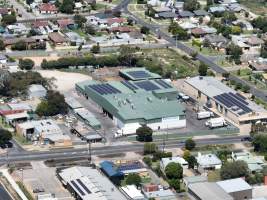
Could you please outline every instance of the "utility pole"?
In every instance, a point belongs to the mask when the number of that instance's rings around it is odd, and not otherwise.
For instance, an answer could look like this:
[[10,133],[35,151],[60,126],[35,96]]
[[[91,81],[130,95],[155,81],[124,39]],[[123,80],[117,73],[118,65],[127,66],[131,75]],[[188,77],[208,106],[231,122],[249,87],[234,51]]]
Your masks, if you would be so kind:
[[7,147],[6,158],[7,167],[9,167],[9,154],[8,149]]
[[93,164],[92,163],[91,152],[91,140],[87,140],[88,146],[88,157],[89,165]]

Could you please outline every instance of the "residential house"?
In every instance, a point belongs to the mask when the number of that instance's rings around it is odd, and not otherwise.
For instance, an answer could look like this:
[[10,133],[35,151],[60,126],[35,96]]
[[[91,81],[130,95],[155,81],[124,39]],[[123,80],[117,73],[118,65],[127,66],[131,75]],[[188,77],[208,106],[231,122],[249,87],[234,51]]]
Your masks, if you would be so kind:
[[205,39],[211,46],[213,48],[220,51],[225,51],[225,49],[227,46],[229,42],[229,40],[223,36],[221,35],[213,34],[209,34],[204,37],[204,41]]
[[121,186],[121,190],[125,193],[128,198],[129,196],[129,199],[134,200],[146,200],[144,196],[141,192],[140,189],[139,191],[135,185],[127,185],[122,187]]
[[202,37],[207,34],[202,28],[195,28],[191,30],[191,35],[192,35],[197,38],[198,38]]
[[54,4],[48,3],[42,3],[39,7],[39,12],[42,14],[56,14],[58,13],[58,9],[57,8]]
[[27,49],[31,49],[34,46],[36,46],[36,44],[39,44],[43,42],[41,41],[40,40],[33,37],[25,38],[27,37],[19,37],[21,38],[17,38],[5,39],[3,40],[5,47],[9,47],[21,41],[26,43],[27,47]]
[[22,123],[18,123],[16,126],[16,132],[22,135],[26,138],[33,141],[39,141],[43,144],[50,144],[56,146],[71,146],[72,144],[71,138],[67,135],[65,135],[57,124],[51,119],[48,119],[44,120],[39,120],[29,121]]
[[125,23],[125,19],[123,18],[108,18],[107,21],[108,26],[112,28],[113,27],[118,27],[124,24]]
[[125,26],[121,26],[117,27],[113,27],[109,29],[109,32],[118,33],[128,33],[132,32],[133,29],[129,27]]
[[237,35],[239,36],[233,35],[232,37],[232,41],[233,43],[243,49],[242,50],[242,51],[245,55],[245,53],[254,54],[259,54],[261,48],[264,43],[264,41],[256,36],[254,35],[249,36],[245,35]]
[[65,19],[61,19],[57,20],[57,24],[60,29],[73,29],[75,27],[75,23],[73,19],[67,18]]
[[191,184],[197,183],[201,183],[206,182],[208,181],[208,177],[206,176],[187,176],[189,177],[184,177],[183,180],[184,185],[187,187]]
[[229,11],[234,12],[240,12],[245,9],[239,4],[237,3],[233,3],[235,4],[231,4],[226,6]]
[[199,152],[197,157],[196,157],[198,165],[199,170],[203,171],[204,170],[209,170],[220,169],[222,165],[222,163],[220,159],[214,154],[207,154],[203,155]]
[[241,27],[243,29],[241,30],[253,31],[254,29],[251,23],[246,20],[243,20],[239,19],[237,20],[233,22],[231,22],[235,25],[237,25]]
[[176,195],[172,190],[168,189],[164,189],[161,185],[156,185],[151,184],[147,185],[143,185],[142,190],[142,192],[147,199],[167,200],[175,200],[177,199]]
[[38,20],[34,22],[33,21],[32,25],[31,25],[34,30],[41,35],[46,35],[51,32],[53,32],[53,30],[50,26],[48,21],[44,21]]
[[256,60],[249,61],[249,67],[253,69],[254,70],[258,71],[262,71],[266,72],[267,70],[267,60],[266,58],[262,58],[260,57]]
[[3,65],[1,64],[6,64],[8,60],[7,56],[3,54],[0,54],[0,64]]
[[86,43],[86,40],[77,33],[75,32],[69,32],[65,33],[65,34],[70,42],[71,45],[74,46],[78,46],[82,45]]
[[177,14],[173,12],[162,12],[157,14],[154,16],[162,19],[172,19],[177,17]]
[[182,1],[175,1],[174,5],[173,6],[174,9],[178,12],[182,11],[183,10],[184,2]]
[[194,13],[193,13],[189,11],[181,11],[178,13],[178,17],[181,18],[187,18],[194,17]]
[[197,10],[193,11],[196,17],[204,17],[209,15],[209,13],[207,11],[203,10]]
[[234,161],[241,160],[247,163],[249,169],[251,173],[260,172],[263,168],[263,166],[266,166],[264,162],[261,158],[257,156],[253,156],[251,153],[247,152],[239,152],[235,153],[233,151],[231,156]]
[[14,113],[8,113],[3,115],[3,116],[5,123],[6,123],[14,127],[15,127],[17,123],[19,123],[27,121],[30,117],[26,111],[18,112],[14,111]]
[[11,9],[7,8],[0,8],[0,17],[3,17],[4,15],[11,14]]
[[57,32],[51,32],[53,33],[49,33],[48,36],[48,37],[53,44],[56,45],[67,45],[68,41],[63,35]]
[[28,34],[28,33],[30,29],[23,24],[21,23],[16,23],[14,24],[8,25],[6,28],[8,32],[14,35],[24,35]]
[[235,4],[237,3],[237,0],[219,0],[219,3],[222,4],[226,5]]
[[188,168],[188,162],[181,157],[178,156],[176,157],[162,158],[160,162],[160,167],[163,172],[164,172],[167,165],[171,163],[177,163],[181,165],[181,167],[186,168],[184,169]]
[[195,23],[187,22],[181,22],[183,23],[179,23],[179,26],[185,30],[189,30],[189,31],[193,29],[198,27],[199,26]]
[[20,71],[20,69],[18,65],[18,62],[6,62],[8,63],[4,64],[3,68],[4,68],[11,73],[14,73]]

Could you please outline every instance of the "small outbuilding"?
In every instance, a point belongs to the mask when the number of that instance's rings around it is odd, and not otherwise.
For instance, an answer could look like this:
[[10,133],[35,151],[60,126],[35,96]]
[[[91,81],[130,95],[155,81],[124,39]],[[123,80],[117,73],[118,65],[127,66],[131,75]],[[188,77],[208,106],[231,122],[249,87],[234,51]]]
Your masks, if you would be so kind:
[[41,85],[37,84],[33,84],[29,87],[28,92],[29,99],[30,98],[38,98],[45,97],[47,93],[47,90]]

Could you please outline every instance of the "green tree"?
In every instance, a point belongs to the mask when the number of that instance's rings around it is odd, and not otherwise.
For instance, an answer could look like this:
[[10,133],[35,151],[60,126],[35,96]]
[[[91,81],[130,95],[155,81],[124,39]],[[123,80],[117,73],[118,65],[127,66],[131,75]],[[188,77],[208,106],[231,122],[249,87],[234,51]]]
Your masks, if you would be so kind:
[[68,111],[68,107],[65,101],[65,99],[63,95],[56,91],[49,90],[46,95],[45,99],[40,102],[37,107],[36,112],[39,116],[53,116],[59,114],[66,114]]
[[200,9],[200,3],[196,0],[185,0],[184,3],[183,8],[185,9],[183,10],[193,11],[199,9]]
[[93,45],[90,51],[95,54],[100,53],[100,47],[98,43],[97,45]]
[[249,174],[247,162],[246,164],[244,161],[238,160],[239,161],[230,162],[226,162],[222,167],[220,172],[221,178],[225,180],[226,179],[230,179],[234,178],[245,177]]
[[201,62],[199,66],[199,67],[198,71],[200,76],[206,76],[207,74],[208,67],[205,63]]
[[5,46],[3,40],[0,39],[0,51],[5,50]]
[[11,46],[11,49],[14,50],[22,51],[27,49],[27,45],[26,42],[25,42],[22,40],[19,41],[15,43],[15,44]]
[[148,35],[150,31],[148,27],[144,26],[142,26],[140,30],[141,33],[147,35]]
[[153,140],[152,133],[153,135],[153,130],[149,127],[145,125],[144,125],[140,127],[136,130],[137,140],[143,142],[151,142]]
[[240,35],[242,31],[241,27],[239,26],[232,26],[231,29],[231,33],[234,35]]
[[91,35],[95,35],[96,33],[96,31],[93,26],[89,25],[86,25],[85,30],[86,33]]
[[127,185],[133,185],[140,186],[141,182],[141,178],[138,174],[134,173],[132,173],[127,176],[125,181]]
[[34,67],[34,61],[30,59],[19,59],[19,66],[21,69],[30,70]]
[[7,14],[9,15],[5,15],[3,16],[1,21],[4,26],[16,23],[17,21],[16,16],[15,16],[11,14]]
[[230,55],[230,59],[236,61],[234,62],[239,61],[240,63],[240,58],[242,54],[242,49],[238,46],[232,43],[231,44],[227,46],[226,50],[226,54],[229,55]]
[[87,21],[85,17],[81,15],[77,14],[74,16],[74,20],[76,24],[77,24],[79,28],[82,28],[85,22]]
[[150,143],[145,143],[144,146],[144,154],[146,155],[147,154],[151,154],[156,152],[157,151],[157,147],[155,143],[154,143],[148,142]]
[[250,87],[248,85],[244,85],[242,86],[242,90],[244,93],[248,93],[250,91]]
[[254,151],[258,152],[267,153],[267,134],[263,134],[264,133],[260,134],[256,134],[253,138],[252,144],[254,148]]
[[140,49],[138,48],[131,47],[127,45],[121,45],[119,49],[119,52],[120,54],[118,58],[120,62],[124,65],[128,66],[132,66],[136,64],[137,60],[136,52]]
[[150,157],[146,156],[143,158],[144,163],[148,166],[151,167],[152,163],[152,159]]
[[185,150],[183,154],[183,158],[186,160],[188,160],[191,155],[190,151],[189,150]]
[[171,187],[177,191],[175,192],[180,192],[180,180],[178,179],[169,179],[168,182],[170,186]]
[[236,17],[234,12],[226,11],[223,13],[222,19],[222,23],[226,23],[227,24],[231,23],[236,20],[237,20],[237,17]]
[[189,37],[187,32],[181,27],[179,25],[177,22],[173,22],[169,25],[168,30],[169,32],[179,40],[189,39],[187,38]]
[[170,179],[179,179],[183,178],[183,169],[179,163],[176,163],[172,162],[168,164],[165,168],[165,173],[167,178]]
[[207,6],[208,7],[212,5],[213,5],[214,1],[213,3],[213,0],[207,0],[206,4]]
[[194,167],[198,165],[197,160],[194,156],[190,155],[187,160],[188,164],[188,168],[193,169],[194,169]]
[[12,135],[9,131],[4,129],[0,129],[0,145],[4,144],[10,140],[12,139]]
[[59,8],[62,13],[71,14],[73,14],[74,10],[74,7],[75,5],[73,0],[63,0],[61,6],[60,4],[60,8]]
[[194,149],[196,145],[195,141],[192,139],[190,138],[186,140],[185,143],[185,149],[190,150],[190,151]]

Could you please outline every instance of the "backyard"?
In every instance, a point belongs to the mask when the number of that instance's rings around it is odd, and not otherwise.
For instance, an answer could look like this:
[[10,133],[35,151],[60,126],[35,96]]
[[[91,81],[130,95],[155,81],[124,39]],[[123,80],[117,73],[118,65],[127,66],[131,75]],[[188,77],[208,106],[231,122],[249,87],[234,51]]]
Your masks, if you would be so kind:
[[239,0],[240,4],[242,4],[248,8],[254,13],[260,15],[266,15],[267,11],[267,5],[266,1],[262,0]]

